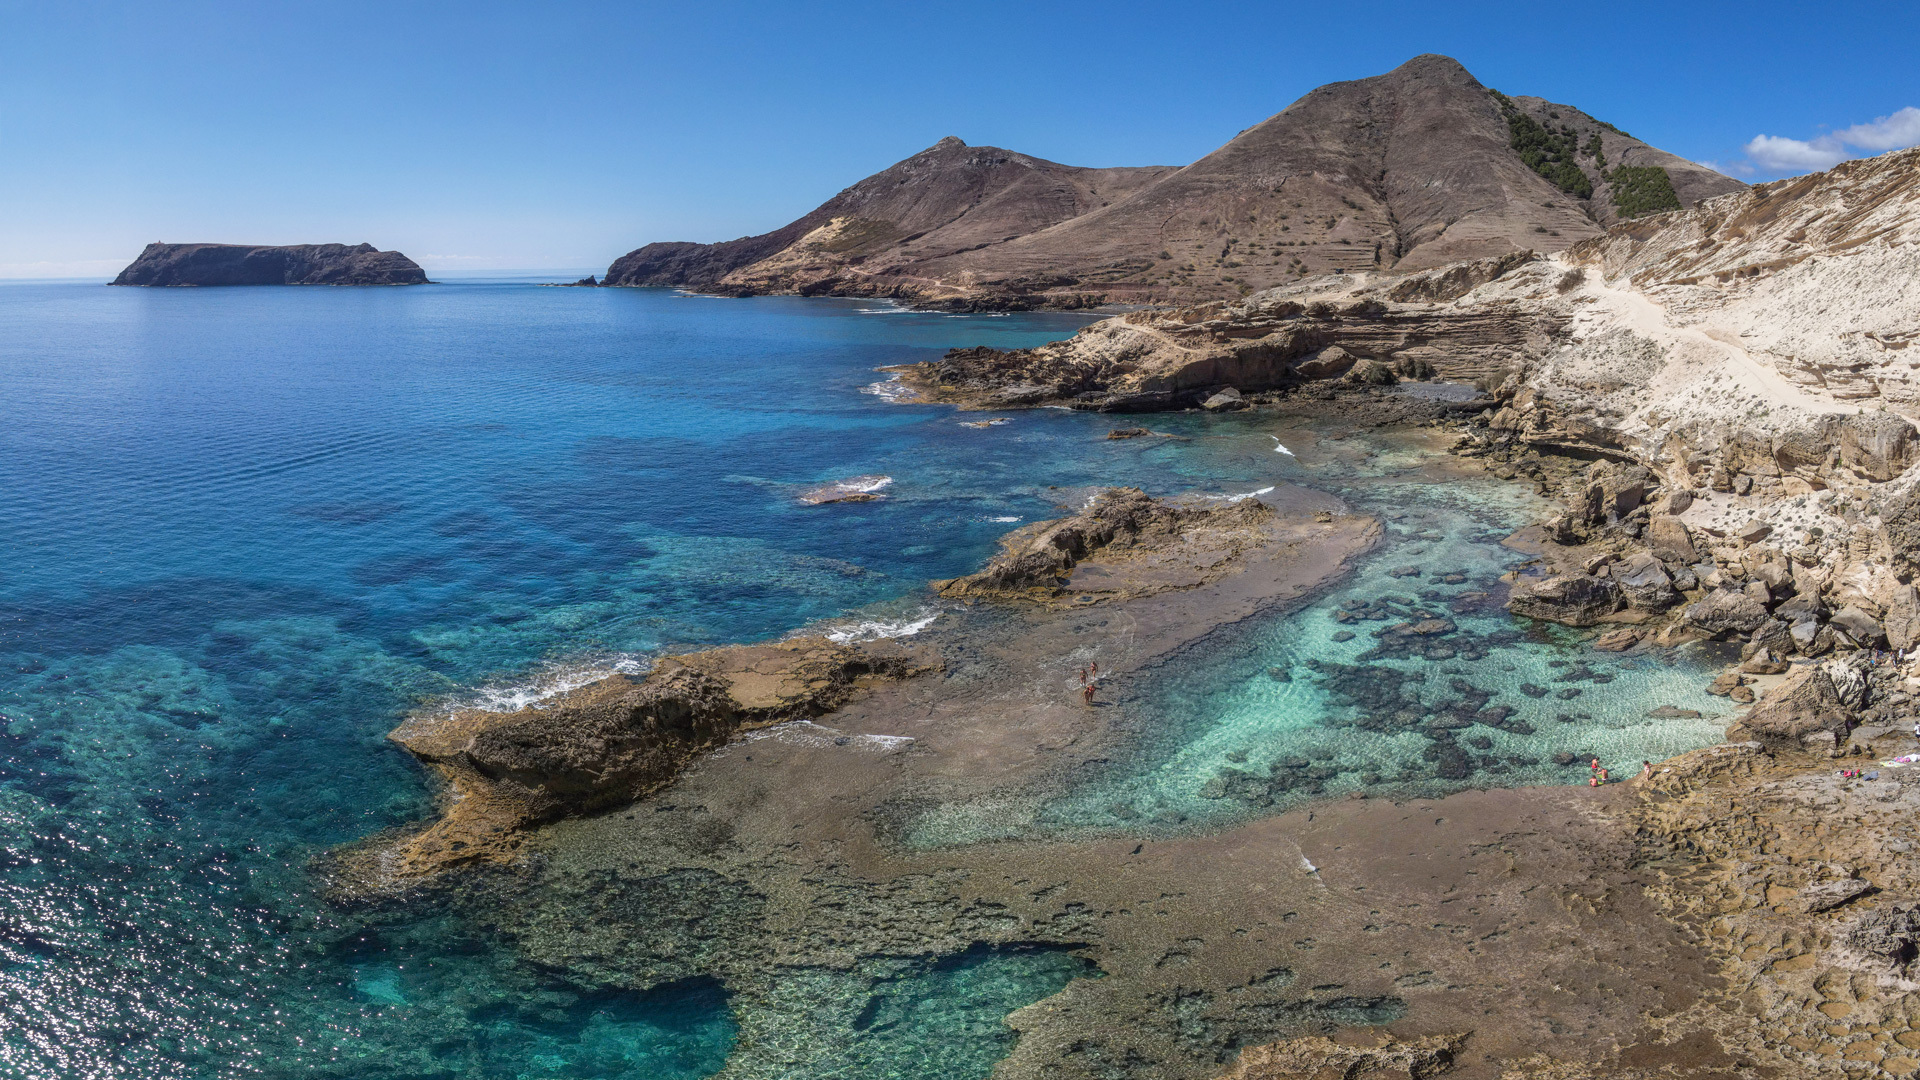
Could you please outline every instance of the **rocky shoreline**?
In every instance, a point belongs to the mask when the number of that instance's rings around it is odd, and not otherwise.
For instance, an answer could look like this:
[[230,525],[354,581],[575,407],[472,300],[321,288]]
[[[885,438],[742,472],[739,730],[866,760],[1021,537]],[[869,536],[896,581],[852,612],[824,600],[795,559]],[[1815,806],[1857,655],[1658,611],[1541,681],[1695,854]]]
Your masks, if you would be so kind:
[[[858,1032],[884,987],[939,956],[1056,954],[1090,966],[1006,1021],[1021,1035],[995,1076],[1580,1078],[1898,1076],[1920,1073],[1920,902],[1911,867],[1920,791],[1905,763],[1920,683],[1903,654],[1920,645],[1913,467],[1920,460],[1902,355],[1920,318],[1900,284],[1916,239],[1900,209],[1920,152],[1904,152],[1624,226],[1555,257],[1503,256],[1388,280],[1327,279],[1173,312],[1134,312],[1038,350],[963,350],[895,373],[924,399],[962,407],[1342,415],[1357,424],[1428,424],[1453,445],[1423,483],[1481,471],[1557,500],[1560,509],[1506,542],[1532,559],[1495,588],[1342,601],[1338,623],[1384,622],[1357,664],[1316,663],[1315,673],[1368,734],[1422,735],[1421,775],[1457,782],[1507,769],[1487,735],[1520,722],[1461,672],[1445,702],[1407,699],[1374,659],[1472,664],[1501,644],[1454,623],[1482,606],[1578,631],[1598,653],[1644,658],[1710,639],[1733,663],[1710,687],[1741,709],[1723,741],[1609,785],[1466,790],[1440,798],[1325,798],[1329,776],[1310,759],[1219,772],[1201,796],[1244,802],[1251,819],[1204,831],[1142,821],[1123,835],[1046,828],[1049,801],[1151,737],[1130,688],[1147,674],[1217,643],[1220,627],[1302,603],[1375,542],[1380,524],[1306,488],[1208,509],[1106,491],[1065,519],[1016,530],[982,572],[933,585],[951,609],[907,649],[802,642],[701,653],[522,715],[422,719],[394,736],[445,775],[453,794],[442,822],[346,853],[343,892],[368,902],[418,889],[487,921],[534,961],[606,990],[710,977],[726,985],[743,1032],[725,1078],[864,1070]],[[1391,388],[1436,379],[1477,385],[1470,400]],[[757,706],[742,696],[741,671],[790,687]],[[1089,708],[1072,673],[1095,661],[1103,675]],[[1856,200],[1838,222],[1808,209]],[[1872,295],[1844,306],[1835,280]],[[1605,682],[1580,662],[1566,678]]]

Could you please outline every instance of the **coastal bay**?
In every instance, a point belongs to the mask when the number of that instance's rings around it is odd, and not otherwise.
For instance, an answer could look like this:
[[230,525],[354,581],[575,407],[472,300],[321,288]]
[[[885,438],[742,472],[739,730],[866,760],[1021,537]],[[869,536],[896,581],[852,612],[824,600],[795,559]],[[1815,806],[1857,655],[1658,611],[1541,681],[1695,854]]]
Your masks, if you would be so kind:
[[[1448,396],[1419,383],[1303,395],[1225,414],[1167,413],[1143,436],[1103,415],[1054,408],[990,413],[908,403],[879,368],[930,361],[959,334],[1009,349],[1060,338],[1074,316],[947,316],[861,301],[709,298],[501,283],[413,293],[110,294],[142,331],[128,363],[172,362],[183,386],[220,374],[221,354],[167,357],[167,333],[237,304],[279,320],[290,344],[315,303],[365,330],[268,377],[339,388],[213,436],[164,395],[135,411],[184,449],[152,464],[110,445],[44,482],[111,482],[121,514],[152,521],[156,547],[89,584],[89,532],[125,518],[25,518],[9,645],[10,821],[57,857],[34,863],[28,932],[72,971],[128,962],[76,883],[109,871],[146,883],[137,946],[203,958],[141,988],[164,997],[142,1073],[179,1076],[247,1054],[267,1073],[371,1076],[534,1068],[561,1076],[1100,1075],[1122,1062],[1170,1076],[1284,1075],[1289,1060],[1490,1074],[1531,1053],[1599,1065],[1628,1050],[1650,1068],[1739,1069],[1743,1049],[1689,1044],[1656,1019],[1718,1009],[1726,985],[1717,960],[1657,899],[1669,885],[1638,790],[1587,787],[1585,761],[1664,760],[1720,741],[1731,703],[1706,691],[1728,649],[1713,641],[1600,652],[1602,632],[1513,618],[1507,597],[1544,572],[1533,529],[1556,505],[1455,446]],[[512,815],[497,846],[442,829],[430,858],[388,858],[463,790],[413,766],[389,731],[430,761],[456,763],[494,717],[538,721],[679,664],[727,680],[774,679],[792,651],[901,658],[795,714],[779,705],[609,797]],[[27,967],[9,975],[20,1022],[48,1029],[63,1012],[132,1005]],[[282,1033],[249,1024],[195,1047],[174,1036],[237,1002],[270,1003],[299,1018]],[[92,312],[77,296],[17,293],[50,326]],[[261,455],[288,431],[315,433],[270,461],[234,467],[235,441]],[[395,408],[397,384],[433,401],[433,428]],[[488,377],[443,383],[435,365],[479,359]],[[773,378],[790,388],[780,408],[738,389]],[[475,762],[489,776],[521,775],[517,751]],[[471,343],[466,352],[420,346],[424,325]],[[81,1040],[60,1051],[77,1063],[116,1060]],[[707,362],[698,388],[677,377],[694,355]],[[85,826],[104,839],[88,851],[64,841]],[[1076,673],[1099,665],[1090,703]],[[1489,998],[1523,1003],[1489,1020]]]

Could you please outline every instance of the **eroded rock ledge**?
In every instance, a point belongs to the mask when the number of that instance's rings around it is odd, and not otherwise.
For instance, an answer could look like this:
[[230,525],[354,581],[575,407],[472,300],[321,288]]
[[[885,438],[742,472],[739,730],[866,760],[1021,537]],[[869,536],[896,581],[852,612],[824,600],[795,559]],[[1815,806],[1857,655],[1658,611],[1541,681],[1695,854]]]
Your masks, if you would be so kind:
[[[442,817],[423,828],[377,837],[336,855],[332,873],[341,896],[368,895],[465,863],[511,861],[531,829],[561,818],[595,814],[644,798],[674,779],[694,758],[751,729],[831,714],[876,682],[914,677],[940,666],[929,650],[885,640],[853,644],[805,637],[770,643],[732,646],[664,658],[641,680],[619,674],[511,713],[472,708],[418,713],[389,736],[433,770],[443,782]],[[1266,572],[1242,590],[1250,604],[1299,594],[1334,573],[1378,538],[1374,519],[1333,511],[1337,499],[1299,491],[1315,509],[1284,515],[1250,497],[1221,502],[1156,500],[1133,488],[1100,491],[1075,515],[1014,531],[1001,554],[981,574],[932,584],[937,593],[950,598],[1039,601],[1053,607],[1138,599],[1213,584],[1258,566]]]
[[421,830],[379,838],[343,857],[344,889],[365,891],[472,861],[501,861],[512,856],[528,826],[632,802],[669,782],[695,756],[745,731],[785,721],[821,716],[846,703],[868,680],[906,677],[924,670],[924,661],[887,641],[851,646],[813,637],[764,644],[733,646],[662,658],[643,679],[617,675],[514,712],[467,709],[414,715],[388,736],[434,770],[444,783],[443,817]]
[[[1002,541],[1002,552],[977,574],[932,583],[936,592],[945,597],[1053,601],[1078,590],[1078,602],[1130,598],[1203,583],[1227,569],[1247,549],[1273,541],[1279,514],[1251,497],[1224,504],[1182,504],[1153,499],[1137,488],[1121,488],[1097,493],[1083,510],[1067,518],[1036,523],[1010,533]],[[1075,569],[1097,554],[1100,566]]]

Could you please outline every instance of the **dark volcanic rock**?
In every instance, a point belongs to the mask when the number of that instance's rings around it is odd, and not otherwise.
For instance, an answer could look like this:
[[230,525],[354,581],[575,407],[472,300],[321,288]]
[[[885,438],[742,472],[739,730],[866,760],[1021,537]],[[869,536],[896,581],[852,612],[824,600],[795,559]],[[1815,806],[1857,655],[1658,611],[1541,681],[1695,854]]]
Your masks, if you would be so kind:
[[398,251],[381,251],[368,244],[353,246],[338,244],[300,245],[279,247],[218,244],[179,244],[153,243],[111,283],[126,286],[317,285],[399,285],[428,283],[423,269]]

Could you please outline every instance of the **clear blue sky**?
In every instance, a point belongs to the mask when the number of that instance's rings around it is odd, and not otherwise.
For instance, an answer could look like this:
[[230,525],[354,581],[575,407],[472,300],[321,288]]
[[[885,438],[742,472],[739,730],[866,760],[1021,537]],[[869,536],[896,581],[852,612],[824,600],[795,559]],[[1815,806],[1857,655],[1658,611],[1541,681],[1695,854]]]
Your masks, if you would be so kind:
[[1577,5],[1438,3],[919,4],[281,3],[0,3],[0,277],[109,275],[151,240],[274,243],[363,240],[405,251],[433,270],[599,266],[647,240],[717,240],[775,228],[860,178],[949,135],[1080,165],[1188,163],[1322,83],[1377,74],[1423,51],[1452,54],[1491,87],[1571,103],[1673,152],[1765,178],[1920,136],[1920,41],[1920,4],[1640,3]]

